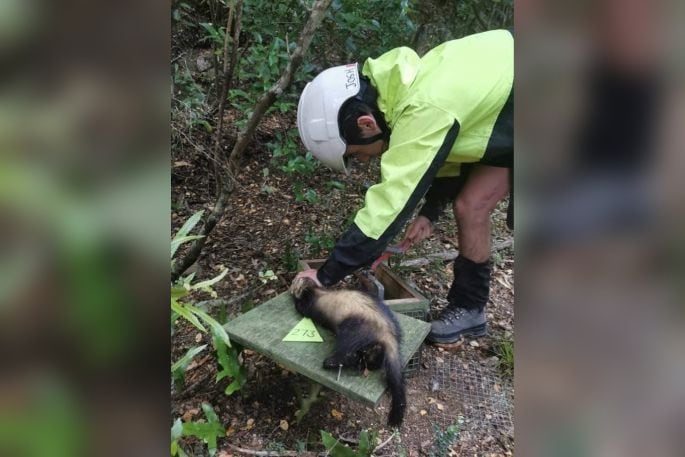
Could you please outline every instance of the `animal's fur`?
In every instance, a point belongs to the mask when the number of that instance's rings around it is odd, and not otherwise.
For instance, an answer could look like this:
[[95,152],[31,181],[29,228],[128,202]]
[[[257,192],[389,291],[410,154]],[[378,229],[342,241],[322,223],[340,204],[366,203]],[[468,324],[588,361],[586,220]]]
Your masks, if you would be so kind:
[[361,291],[347,290],[328,290],[317,287],[310,278],[297,278],[290,288],[298,312],[335,332],[336,342],[333,353],[323,361],[323,367],[329,369],[336,369],[340,366],[349,367],[377,369],[383,366],[392,401],[388,422],[391,426],[399,426],[402,421],[406,404],[406,396],[399,349],[401,334],[398,322],[388,307],[381,301]]

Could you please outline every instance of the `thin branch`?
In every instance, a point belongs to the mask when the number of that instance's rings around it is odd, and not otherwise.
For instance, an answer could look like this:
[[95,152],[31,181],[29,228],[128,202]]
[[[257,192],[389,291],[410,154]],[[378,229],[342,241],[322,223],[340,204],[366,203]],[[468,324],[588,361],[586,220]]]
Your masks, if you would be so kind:
[[[311,42],[314,33],[321,23],[325,12],[332,0],[317,0],[312,9],[311,14],[298,39],[298,44],[283,74],[279,79],[260,99],[257,103],[245,129],[238,137],[228,159],[228,166],[223,166],[223,156],[220,148],[223,126],[223,114],[225,94],[222,94],[219,112],[219,125],[214,145],[215,157],[219,160],[215,161],[216,192],[217,196],[213,209],[208,215],[201,231],[202,238],[195,240],[184,257],[176,263],[171,273],[172,282],[177,280],[197,259],[211,232],[222,217],[230,195],[235,185],[234,176],[238,173],[240,160],[261,118],[268,108],[275,100],[289,85],[295,71],[300,65]],[[233,31],[239,31],[240,10],[242,6],[242,0],[238,0],[236,7],[236,26]],[[234,44],[234,54],[237,55],[237,34]],[[224,84],[226,91],[228,86]]]
[[372,452],[372,454],[374,454],[378,451],[382,449],[384,447],[395,437],[395,433],[392,433],[389,438],[385,440],[385,441],[377,446]]
[[[436,261],[447,261],[454,260],[459,254],[459,250],[449,250],[447,251],[428,254],[424,257],[401,261],[399,265],[401,267],[414,267],[426,265]],[[494,253],[504,249],[509,248],[514,246],[514,238],[508,238],[500,242],[492,244],[491,252]]]
[[472,4],[471,7],[474,14],[474,16],[477,21],[481,26],[483,30],[488,30],[488,28],[486,24],[480,16],[479,12],[476,7],[475,4]]
[[242,14],[243,0],[239,0],[236,9],[236,16],[233,37],[233,42],[234,44],[231,56],[229,69],[226,75],[224,83],[226,85],[224,97],[231,87],[235,68],[237,60],[238,51],[242,20]]
[[234,445],[229,443],[228,445],[233,451],[248,455],[259,456],[271,456],[276,457],[280,456],[285,457],[295,457],[299,456],[312,457],[322,457],[327,455],[327,453],[306,452],[290,451],[260,451],[243,448]]
[[279,79],[257,102],[244,130],[239,136],[229,157],[230,164],[230,168],[236,175],[243,154],[246,149],[259,122],[266,111],[283,92],[289,85],[296,70],[300,65],[309,46],[316,30],[320,25],[323,20],[326,9],[329,7],[332,0],[317,0],[313,6],[311,14],[299,37],[297,46],[284,72]]

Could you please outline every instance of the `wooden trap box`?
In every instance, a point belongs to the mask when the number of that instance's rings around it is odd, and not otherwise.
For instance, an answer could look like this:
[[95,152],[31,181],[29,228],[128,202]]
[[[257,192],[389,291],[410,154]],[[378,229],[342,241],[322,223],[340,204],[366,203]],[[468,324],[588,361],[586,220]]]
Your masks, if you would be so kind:
[[[371,406],[376,406],[386,388],[381,370],[372,370],[366,378],[357,370],[343,369],[339,380],[337,380],[338,370],[323,370],[323,361],[333,350],[335,339],[334,334],[321,326],[315,325],[324,341],[320,343],[288,342],[281,341],[303,317],[296,311],[291,295],[285,292],[227,323],[224,327],[232,340],[243,346],[266,355],[287,368],[303,375],[331,389]],[[430,324],[398,313],[397,317],[404,336],[400,349],[404,366],[421,345],[430,330]]]

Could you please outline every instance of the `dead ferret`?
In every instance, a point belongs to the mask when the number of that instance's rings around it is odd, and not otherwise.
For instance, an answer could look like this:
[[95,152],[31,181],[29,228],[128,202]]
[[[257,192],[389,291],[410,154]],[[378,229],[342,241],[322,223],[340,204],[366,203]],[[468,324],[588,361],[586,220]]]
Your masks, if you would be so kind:
[[328,328],[337,335],[333,353],[323,361],[323,367],[329,369],[337,369],[341,366],[346,367],[377,369],[383,367],[387,384],[391,395],[391,408],[387,422],[392,426],[399,426],[403,419],[406,403],[406,396],[399,347],[401,336],[400,327],[393,313],[382,301],[364,292],[352,290],[329,290],[317,287],[313,280],[306,278],[297,278],[289,289],[299,313]]

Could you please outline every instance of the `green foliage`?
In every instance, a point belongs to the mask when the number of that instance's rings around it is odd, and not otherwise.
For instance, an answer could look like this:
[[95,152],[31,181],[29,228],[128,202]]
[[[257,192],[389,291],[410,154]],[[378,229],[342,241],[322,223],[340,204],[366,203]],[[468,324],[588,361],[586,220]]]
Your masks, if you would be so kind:
[[281,166],[281,170],[290,175],[296,174],[311,175],[315,171],[318,166],[318,162],[313,157],[309,151],[304,155],[298,155],[288,160],[288,161],[285,165]]
[[[181,68],[178,63],[174,63],[173,68],[173,86],[172,105],[178,112],[183,113],[184,120],[189,129],[198,125],[203,126],[207,132],[211,133],[212,127],[205,118],[207,109],[207,97],[204,89],[195,80],[187,67]],[[181,117],[177,115],[176,118]]]
[[376,57],[390,49],[398,46],[410,44],[416,27],[411,17],[414,2],[407,0],[378,0],[374,1],[360,0],[334,0],[326,15],[326,21],[322,28],[322,32],[316,40],[315,46],[319,53],[323,53],[325,49],[340,49],[340,43],[344,43],[344,55],[340,56],[341,60],[362,62],[368,57]]
[[[226,345],[230,346],[230,342],[227,334],[221,325],[204,311],[190,304],[181,302],[181,299],[187,296],[192,291],[205,291],[214,297],[218,296],[212,288],[212,286],[224,278],[229,270],[225,269],[221,273],[214,278],[193,284],[195,273],[180,278],[176,283],[171,285],[171,297],[172,325],[175,320],[174,316],[180,316],[187,320],[200,330],[206,333],[208,331],[200,321],[201,320],[212,329],[212,333],[218,336],[224,341]],[[188,235],[197,224],[202,217],[203,211],[199,211],[192,215],[182,226],[171,241],[171,265],[174,266],[174,255],[183,243],[199,238],[201,237]]]
[[199,41],[209,41],[213,42],[219,49],[223,47],[225,36],[225,28],[223,27],[216,28],[212,23],[200,23],[200,24],[206,32],[206,35]]
[[248,312],[256,306],[256,304],[252,299],[248,299],[242,304],[241,308],[241,312],[244,313]]
[[446,430],[442,430],[437,424],[432,424],[434,437],[434,441],[429,453],[429,457],[447,457],[450,453],[450,447],[458,438],[460,430],[460,425],[458,423],[448,426]]
[[276,132],[274,140],[266,146],[272,151],[272,164],[276,165],[285,161],[279,168],[287,174],[292,175],[296,174],[309,175],[313,173],[318,166],[318,163],[309,152],[303,155],[300,151],[300,147],[299,134],[297,129],[290,129],[283,132]]
[[315,203],[319,202],[319,198],[317,192],[310,188],[303,192],[303,187],[301,182],[295,182],[293,185],[293,193],[296,202],[302,202]]
[[341,443],[328,432],[321,430],[321,436],[322,442],[329,454],[334,457],[367,457],[371,456],[373,451],[378,443],[378,434],[375,430],[371,433],[367,430],[360,431],[358,449],[355,451],[348,446]]
[[196,27],[196,21],[194,17],[194,8],[189,4],[185,2],[178,2],[178,5],[172,5],[172,20],[177,23],[187,28],[191,29]]
[[243,387],[247,380],[247,373],[244,367],[240,364],[238,356],[238,350],[234,347],[228,347],[221,339],[214,336],[213,339],[214,346],[216,350],[218,363],[220,368],[217,373],[216,382],[228,377],[232,379],[232,381],[225,390],[225,395],[230,395]]
[[512,378],[514,373],[514,350],[513,341],[506,339],[501,339],[494,343],[492,351],[499,359],[499,368],[503,376],[508,378]]
[[197,224],[200,220],[205,211],[201,210],[192,215],[183,225],[172,240],[171,244],[171,248],[172,266],[173,267],[175,261],[173,257],[180,245],[188,241],[201,238],[203,236],[192,236],[188,235]]
[[273,270],[263,270],[258,273],[259,278],[262,283],[265,284],[269,281],[275,281],[278,279]]
[[211,285],[220,280],[225,276],[228,270],[224,270],[221,274],[212,279],[195,284],[191,284],[194,273],[186,277],[180,279],[178,283],[172,286],[171,291],[171,310],[188,321],[201,331],[207,334],[207,330],[202,322],[210,327],[213,335],[217,335],[224,341],[226,345],[230,346],[230,342],[227,334],[225,330],[218,321],[209,315],[203,310],[191,304],[181,302],[180,299],[185,297],[189,294],[191,290],[202,290],[206,291],[211,290]]
[[[300,155],[299,146],[299,134],[297,128],[294,128],[283,131],[276,131],[274,140],[267,144],[267,148],[271,151],[273,159],[277,159],[281,158],[290,159]],[[277,163],[275,160],[273,163]]]
[[[214,297],[218,296],[211,287],[224,278],[229,271],[225,269],[214,278],[193,284],[195,273],[180,278],[176,283],[171,285],[171,317],[172,331],[177,318],[182,317],[202,332],[207,333],[206,325],[210,328],[217,357],[221,369],[217,377],[217,382],[225,377],[230,376],[234,381],[226,388],[226,394],[229,395],[238,390],[246,383],[245,371],[238,361],[238,352],[236,348],[232,348],[228,335],[222,325],[205,311],[194,304],[180,301],[194,291],[205,291]],[[202,210],[192,215],[182,226],[171,241],[171,247],[172,265],[174,255],[182,244],[198,237],[189,235],[201,218]],[[205,346],[193,348],[171,367],[174,383],[178,386],[183,384],[185,370],[193,357],[203,350]]]
[[171,372],[173,381],[177,388],[178,389],[182,388],[185,382],[185,373],[189,364],[194,357],[205,349],[207,345],[196,346],[189,349],[184,356],[183,356],[176,362],[171,366]]
[[322,233],[322,234],[315,233],[310,229],[305,236],[305,241],[310,247],[310,255],[315,256],[322,252],[322,251],[327,252],[331,250],[335,245],[335,240],[330,236]]
[[188,455],[181,447],[177,441],[182,437],[183,429],[183,425],[180,418],[177,418],[171,428],[171,447],[170,449],[172,457],[178,456],[181,457],[188,457]]
[[293,272],[298,270],[300,257],[299,252],[293,248],[292,243],[289,239],[285,245],[284,252],[282,258],[282,263],[287,272]]
[[337,189],[343,191],[346,189],[346,185],[343,183],[339,181],[335,180],[330,180],[325,183],[325,186],[329,189]]
[[[221,424],[214,410],[211,405],[203,402],[202,407],[207,422],[184,422],[181,426],[181,436],[193,436],[198,438],[208,445],[209,456],[215,456],[217,449],[217,439],[224,436],[225,432],[225,428]],[[172,430],[172,455],[174,455],[174,443],[177,439],[173,440],[174,435],[178,437],[178,424],[181,419],[177,419]],[[175,447],[180,450],[180,446]]]
[[306,441],[302,441],[298,440],[295,445],[295,450],[297,455],[299,456],[305,454],[307,451],[307,445]]

